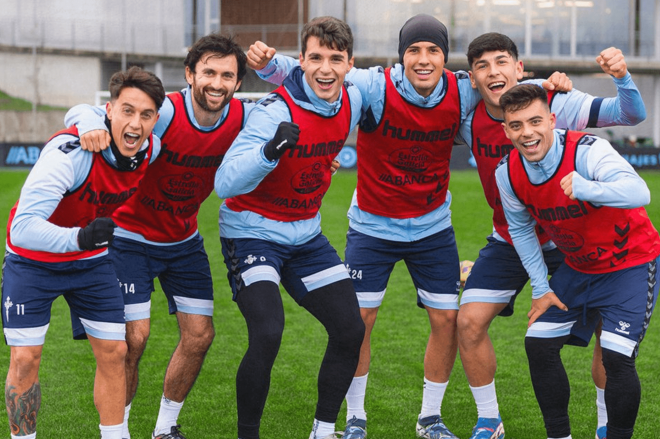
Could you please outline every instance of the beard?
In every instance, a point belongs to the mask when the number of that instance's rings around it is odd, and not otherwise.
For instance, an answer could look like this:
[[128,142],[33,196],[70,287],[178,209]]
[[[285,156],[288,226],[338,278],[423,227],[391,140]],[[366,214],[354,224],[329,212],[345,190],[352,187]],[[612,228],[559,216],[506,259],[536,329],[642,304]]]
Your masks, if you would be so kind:
[[193,97],[195,101],[203,110],[208,112],[213,113],[221,112],[231,99],[233,97],[233,93],[226,90],[220,90],[220,92],[224,93],[223,99],[217,104],[213,105],[209,104],[206,94],[207,91],[217,91],[209,88],[200,89],[198,88],[193,88]]

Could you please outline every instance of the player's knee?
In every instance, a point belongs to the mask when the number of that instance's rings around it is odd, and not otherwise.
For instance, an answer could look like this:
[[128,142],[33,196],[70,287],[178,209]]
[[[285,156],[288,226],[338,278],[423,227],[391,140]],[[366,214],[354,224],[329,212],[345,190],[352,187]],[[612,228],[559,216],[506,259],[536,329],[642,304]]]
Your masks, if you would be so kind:
[[128,349],[127,344],[123,341],[116,341],[104,340],[94,344],[93,348],[95,357],[99,366],[108,366],[121,368],[123,370]]
[[627,356],[615,351],[607,349],[602,349],[602,362],[607,374],[608,379],[617,377],[618,376],[628,376],[636,373],[635,359],[631,356]]
[[150,325],[148,320],[135,321],[127,322],[126,327],[126,341],[129,351],[129,355],[136,354],[140,356],[146,347],[150,334]]
[[215,331],[212,325],[204,325],[203,329],[181,328],[181,343],[189,350],[199,353],[206,353],[210,347],[215,337]]
[[530,365],[537,364],[542,364],[550,362],[553,359],[560,356],[560,351],[563,346],[564,342],[563,338],[549,338],[529,337],[525,337],[525,349]]
[[459,339],[469,342],[475,341],[487,333],[490,321],[484,319],[482,314],[475,311],[475,307],[467,305],[463,305],[458,312],[457,321],[457,327]]
[[449,331],[455,331],[457,326],[458,310],[450,310],[432,309],[427,307],[428,312],[431,326],[431,329],[435,331],[441,331],[446,334]]
[[25,379],[26,377],[35,376],[37,375],[41,358],[41,350],[25,348],[17,348],[12,350],[10,362],[10,366],[16,373],[19,380]]
[[330,337],[334,339],[346,349],[354,351],[359,351],[363,341],[365,332],[365,325],[361,318],[353,318],[355,319],[346,320],[338,329],[334,334],[329,334]]
[[378,307],[370,308],[360,307],[360,313],[361,317],[367,328],[372,329],[375,324],[379,308]]
[[274,352],[276,353],[280,345],[284,328],[284,322],[277,319],[266,319],[268,320],[257,322],[252,322],[248,325],[249,343],[251,347],[258,347],[263,351]]

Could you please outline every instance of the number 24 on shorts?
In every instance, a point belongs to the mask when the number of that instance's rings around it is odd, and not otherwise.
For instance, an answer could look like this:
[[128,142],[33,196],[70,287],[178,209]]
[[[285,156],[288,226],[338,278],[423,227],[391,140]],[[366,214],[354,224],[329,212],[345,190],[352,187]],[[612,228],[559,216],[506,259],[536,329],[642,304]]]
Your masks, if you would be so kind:
[[347,263],[346,267],[349,274],[349,277],[352,279],[362,279],[362,270],[354,270],[349,267]]

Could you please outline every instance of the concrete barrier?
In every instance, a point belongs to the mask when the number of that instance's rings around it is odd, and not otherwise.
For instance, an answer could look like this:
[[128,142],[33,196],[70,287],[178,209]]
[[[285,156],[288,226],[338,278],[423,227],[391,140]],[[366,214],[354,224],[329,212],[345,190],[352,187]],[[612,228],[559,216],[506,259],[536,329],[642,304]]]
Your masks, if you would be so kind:
[[64,121],[65,111],[38,111],[35,113],[28,111],[0,111],[0,143],[15,143],[19,144],[28,143],[43,143],[49,139],[54,133],[64,128]]

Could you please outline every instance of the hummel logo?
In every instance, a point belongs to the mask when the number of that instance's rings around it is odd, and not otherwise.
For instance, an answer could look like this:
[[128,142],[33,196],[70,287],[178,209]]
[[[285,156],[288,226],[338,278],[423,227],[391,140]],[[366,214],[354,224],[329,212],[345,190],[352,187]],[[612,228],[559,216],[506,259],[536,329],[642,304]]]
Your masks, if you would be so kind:
[[623,237],[623,236],[629,232],[630,228],[630,224],[628,224],[623,228],[621,228],[616,225],[615,224],[615,229],[616,233]]
[[625,321],[621,321],[619,322],[620,328],[615,329],[617,332],[629,335],[629,331],[626,331],[626,328],[627,329],[631,326],[630,323],[624,322]]
[[248,256],[244,262],[247,264],[251,264],[257,260],[257,258],[252,255],[248,255]]

